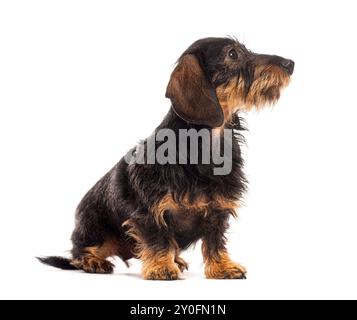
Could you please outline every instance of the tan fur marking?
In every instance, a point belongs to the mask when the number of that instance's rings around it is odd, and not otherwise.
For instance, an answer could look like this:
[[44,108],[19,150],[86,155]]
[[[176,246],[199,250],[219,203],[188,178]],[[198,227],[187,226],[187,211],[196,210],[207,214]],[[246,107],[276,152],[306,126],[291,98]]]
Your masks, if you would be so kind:
[[146,245],[140,232],[130,220],[128,220],[122,225],[129,227],[127,235],[136,241],[134,253],[137,258],[143,260],[142,273],[143,279],[154,280],[174,280],[178,279],[180,274],[184,269],[188,269],[188,265],[179,255],[179,249],[175,240],[171,238],[170,249],[156,252]]
[[159,225],[166,226],[166,223],[164,219],[164,214],[166,210],[178,210],[180,206],[175,202],[171,195],[166,195],[157,203],[153,206],[151,210],[154,216],[155,222]]
[[110,262],[104,259],[88,254],[72,261],[72,264],[79,269],[81,269],[86,272],[89,273],[98,273],[103,274],[112,273],[113,271],[114,265]]
[[78,258],[73,260],[72,264],[78,268],[90,273],[112,273],[114,265],[110,262],[105,259],[111,256],[118,255],[118,245],[117,241],[113,240],[109,240],[99,246],[88,247],[84,249],[84,255]]
[[143,238],[140,232],[133,222],[129,219],[122,224],[122,227],[126,227],[127,228],[126,235],[136,242],[135,243],[135,244],[133,248],[132,247],[133,254],[136,258],[140,259],[143,252],[147,250],[147,248],[143,240]]
[[118,245],[117,241],[113,240],[108,240],[100,246],[98,247],[86,247],[85,252],[89,253],[95,257],[97,257],[103,259],[108,258],[106,257],[114,256],[118,254]]
[[106,260],[107,257],[112,256],[117,254],[117,247],[115,241],[106,241],[102,246],[98,247],[87,247],[84,251],[84,255],[72,261],[72,264],[77,267],[77,268],[89,273],[112,273],[114,265],[110,262]]
[[236,201],[230,200],[220,196],[215,197],[214,200],[209,200],[205,197],[202,196],[198,197],[192,201],[186,196],[179,202],[175,201],[171,194],[168,194],[162,198],[162,200],[155,204],[152,208],[152,212],[156,221],[158,225],[162,226],[166,226],[164,215],[167,210],[170,210],[174,212],[187,211],[194,211],[200,213],[207,214],[209,208],[222,209],[226,209],[232,212],[232,216],[236,216],[235,210],[238,206]]
[[[269,66],[265,66],[257,67],[255,71],[254,80],[246,97],[244,97],[244,82],[241,77],[237,83],[237,78],[232,79],[228,84],[217,87],[216,92],[219,101],[225,116],[225,123],[231,121],[232,116],[238,109],[248,111],[255,107],[259,109],[266,105],[272,105],[278,100],[281,90],[288,85],[290,78],[286,73],[276,66],[271,65]],[[272,90],[273,97],[269,98],[263,93],[268,90]]]
[[215,203],[214,201],[216,208],[218,208],[224,210],[229,210],[234,217],[238,217],[237,216],[236,210],[240,207],[239,206],[238,202],[233,200],[227,199],[221,196],[217,196],[215,199]]
[[240,279],[245,278],[246,270],[244,267],[237,263],[233,262],[230,258],[228,254],[225,250],[218,252],[216,256],[210,258],[207,254],[207,249],[203,243],[202,250],[203,254],[205,263],[205,276],[210,279]]
[[158,252],[154,252],[149,249],[147,249],[141,252],[141,258],[143,261],[142,274],[144,279],[151,280],[177,280],[179,277],[181,271],[179,267],[175,262],[175,258],[176,254],[175,250],[164,251]]
[[244,105],[244,84],[241,78],[238,83],[236,78],[230,81],[227,85],[222,85],[216,88],[216,93],[219,101],[223,111],[225,120],[225,123],[231,121],[232,115],[236,111],[238,107]]

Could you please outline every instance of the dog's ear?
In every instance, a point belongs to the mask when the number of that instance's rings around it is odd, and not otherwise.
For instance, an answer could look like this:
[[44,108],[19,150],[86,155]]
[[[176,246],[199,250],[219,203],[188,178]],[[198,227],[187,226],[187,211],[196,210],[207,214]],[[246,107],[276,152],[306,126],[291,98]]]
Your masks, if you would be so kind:
[[224,121],[224,117],[223,112],[216,95],[215,89],[204,73],[196,57],[192,54],[187,54],[180,58],[179,62],[172,74],[166,91],[166,97],[171,99],[173,109],[178,116],[188,122],[201,125],[207,125],[211,127],[218,127],[222,125]]

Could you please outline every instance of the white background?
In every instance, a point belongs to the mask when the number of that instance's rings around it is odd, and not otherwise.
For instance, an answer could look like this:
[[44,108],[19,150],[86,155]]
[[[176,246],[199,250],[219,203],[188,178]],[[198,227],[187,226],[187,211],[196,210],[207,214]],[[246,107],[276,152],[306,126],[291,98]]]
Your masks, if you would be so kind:
[[[357,298],[356,133],[356,67],[357,63],[355,1],[153,1],[0,1],[0,134],[1,140],[0,199],[0,298],[106,298],[119,299],[142,298],[232,299],[267,298]],[[33,257],[39,255],[63,255],[71,247],[69,239],[73,226],[74,210],[84,193],[139,140],[148,136],[168,111],[170,103],[163,95],[174,63],[183,50],[199,37],[235,35],[251,49],[257,52],[281,55],[296,61],[296,68],[292,82],[275,108],[245,115],[250,131],[246,133],[247,145],[244,151],[250,188],[238,221],[232,221],[229,237],[229,246],[232,257],[247,266],[248,281],[204,280],[199,244],[183,256],[192,264],[184,280],[175,282],[150,282],[139,279],[140,263],[132,260],[132,268],[128,269],[119,260],[114,276],[89,275],[78,272],[56,270],[39,264]]]

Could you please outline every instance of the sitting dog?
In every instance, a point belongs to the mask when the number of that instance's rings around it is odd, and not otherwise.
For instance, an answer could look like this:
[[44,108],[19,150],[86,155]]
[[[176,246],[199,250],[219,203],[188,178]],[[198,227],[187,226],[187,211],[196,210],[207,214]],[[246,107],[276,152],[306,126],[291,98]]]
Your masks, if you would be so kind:
[[[236,216],[236,211],[242,199],[246,186],[240,149],[242,124],[238,112],[273,104],[279,99],[281,90],[287,86],[294,69],[294,62],[278,56],[255,54],[233,38],[205,38],[195,42],[181,55],[168,83],[166,95],[171,101],[171,108],[161,124],[156,128],[154,135],[164,130],[168,130],[175,135],[168,146],[167,141],[147,139],[137,148],[121,159],[83,198],[76,211],[76,222],[72,237],[73,246],[71,258],[51,257],[39,258],[43,263],[64,269],[76,269],[91,273],[112,273],[114,265],[106,258],[118,255],[125,262],[132,258],[142,259],[142,275],[144,279],[157,280],[176,280],[188,266],[179,253],[201,238],[206,277],[216,279],[243,279],[247,276],[245,268],[231,260],[227,251],[225,234],[230,216]],[[200,138],[197,147],[198,162],[191,161],[192,152],[180,152],[165,163],[146,161],[165,144],[175,152],[182,143],[175,144],[183,130],[200,132],[204,129],[212,140],[222,142],[217,153],[222,154],[222,146],[226,141],[230,147],[229,159],[231,164],[225,174],[214,174],[215,164],[201,159],[207,143]],[[143,161],[134,161],[140,152]],[[179,158],[184,161],[177,163],[171,161]],[[148,152],[149,144],[155,148]]]

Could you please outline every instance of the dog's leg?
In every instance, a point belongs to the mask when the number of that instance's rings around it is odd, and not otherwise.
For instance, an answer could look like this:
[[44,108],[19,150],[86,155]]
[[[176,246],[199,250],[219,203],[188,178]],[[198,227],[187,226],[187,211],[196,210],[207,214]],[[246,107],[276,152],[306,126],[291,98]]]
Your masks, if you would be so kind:
[[202,249],[205,265],[205,274],[207,278],[214,279],[245,279],[246,272],[245,268],[231,260],[226,249],[226,239],[224,234],[228,226],[229,213],[223,212],[215,212],[208,218],[206,231],[202,241]]
[[112,273],[114,269],[114,265],[110,261],[106,260],[107,257],[115,255],[117,251],[116,242],[112,241],[108,241],[99,246],[86,247],[82,249],[77,249],[72,251],[77,251],[71,263],[73,265],[77,268],[82,270],[88,273],[94,273],[107,274]]
[[142,252],[141,258],[143,261],[142,274],[144,279],[151,280],[178,280],[181,271],[179,265],[175,261],[175,250],[170,249],[168,248],[156,251],[148,248]]
[[151,216],[146,216],[145,219],[130,219],[123,224],[127,227],[127,235],[135,241],[135,254],[137,258],[142,260],[142,275],[144,279],[151,280],[178,280],[181,272],[180,268],[186,264],[177,256],[178,248],[175,240],[166,232],[168,231],[159,227],[154,220],[149,218]]

